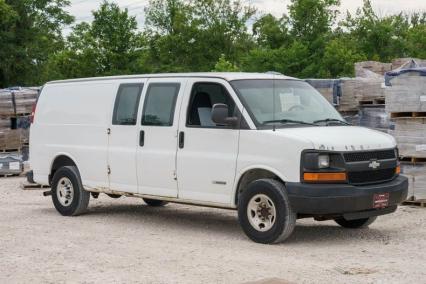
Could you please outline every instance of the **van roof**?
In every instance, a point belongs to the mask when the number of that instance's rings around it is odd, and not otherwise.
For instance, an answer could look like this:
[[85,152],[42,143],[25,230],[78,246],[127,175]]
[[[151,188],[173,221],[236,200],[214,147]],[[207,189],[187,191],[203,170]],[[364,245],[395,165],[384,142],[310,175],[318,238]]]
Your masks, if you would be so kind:
[[287,76],[277,73],[270,72],[264,73],[255,73],[233,72],[205,72],[203,73],[173,73],[151,74],[129,75],[120,76],[98,77],[84,78],[52,81],[47,83],[48,84],[66,83],[79,82],[91,81],[108,80],[131,79],[144,78],[167,78],[186,77],[209,78],[218,78],[223,79],[229,81],[247,79],[297,79],[292,77]]

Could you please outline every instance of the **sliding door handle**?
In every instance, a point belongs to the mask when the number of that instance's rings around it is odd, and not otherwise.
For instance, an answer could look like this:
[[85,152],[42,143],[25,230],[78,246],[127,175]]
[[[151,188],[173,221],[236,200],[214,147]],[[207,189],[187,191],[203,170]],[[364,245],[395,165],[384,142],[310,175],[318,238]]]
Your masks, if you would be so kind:
[[140,132],[139,142],[139,146],[143,147],[144,146],[145,134],[145,133],[142,129]]
[[184,143],[185,137],[184,132],[179,132],[179,147],[180,149],[184,148]]

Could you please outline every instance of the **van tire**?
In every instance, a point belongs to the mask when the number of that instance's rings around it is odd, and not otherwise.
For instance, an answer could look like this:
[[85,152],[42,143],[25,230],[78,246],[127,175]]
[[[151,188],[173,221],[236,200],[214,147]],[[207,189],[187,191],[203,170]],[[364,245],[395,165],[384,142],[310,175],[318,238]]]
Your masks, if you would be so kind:
[[366,228],[374,222],[377,218],[378,217],[373,217],[361,219],[351,220],[347,220],[342,217],[342,218],[335,219],[335,222],[342,227],[350,229],[353,229]]
[[[238,205],[238,217],[240,225],[247,236],[255,242],[264,244],[279,243],[287,239],[293,232],[296,222],[296,215],[291,208],[289,199],[284,184],[278,181],[271,179],[259,179],[249,184],[247,188],[242,193],[239,198]],[[272,227],[262,226],[262,220],[257,229],[253,224],[257,220],[255,211],[264,214],[261,208],[260,211],[251,210],[256,203],[259,207],[263,205],[268,206],[267,211],[275,213],[268,215],[267,220],[275,220],[268,223]],[[262,199],[268,201],[264,203]],[[263,229],[267,231],[258,231]]]
[[[90,198],[90,193],[83,188],[80,176],[78,169],[74,166],[65,166],[58,169],[55,173],[53,177],[51,185],[52,191],[52,200],[56,209],[61,215],[66,216],[76,216],[84,213],[88,206]],[[62,191],[60,192],[61,188],[67,187],[68,184],[72,189],[72,194],[69,200],[63,197]],[[64,205],[64,202],[69,202],[69,205]],[[58,184],[61,182],[61,185]]]
[[155,207],[159,207],[164,206],[168,204],[168,202],[160,200],[153,199],[143,198],[143,200],[148,206]]

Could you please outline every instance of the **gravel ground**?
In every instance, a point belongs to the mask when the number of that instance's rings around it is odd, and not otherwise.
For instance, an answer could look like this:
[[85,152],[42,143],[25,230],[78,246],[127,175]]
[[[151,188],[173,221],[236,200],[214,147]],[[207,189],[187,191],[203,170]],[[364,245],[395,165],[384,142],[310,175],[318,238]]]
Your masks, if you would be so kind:
[[426,208],[401,207],[395,214],[380,217],[369,229],[357,230],[341,229],[332,222],[317,222],[310,220],[299,220],[294,233],[286,243],[278,245],[262,245],[254,243],[247,239],[239,227],[235,211],[231,211],[172,204],[162,208],[152,208],[143,205],[142,200],[130,198],[112,199],[104,195],[91,200],[88,214],[77,217],[62,217],[55,210],[49,197],[43,197],[40,190],[20,190],[21,178],[0,179],[0,264],[0,283],[160,283],[414,283],[426,283]]

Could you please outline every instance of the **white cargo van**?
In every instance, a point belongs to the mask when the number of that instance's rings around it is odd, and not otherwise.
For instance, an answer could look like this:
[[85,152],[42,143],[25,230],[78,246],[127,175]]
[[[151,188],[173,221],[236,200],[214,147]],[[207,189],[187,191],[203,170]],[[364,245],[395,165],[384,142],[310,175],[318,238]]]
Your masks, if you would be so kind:
[[398,155],[395,140],[385,133],[348,125],[335,109],[314,89],[303,81],[277,74],[222,73],[193,73],[92,78],[50,82],[44,86],[35,110],[30,139],[30,158],[35,182],[42,184],[50,184],[53,203],[59,213],[66,216],[82,214],[86,209],[91,195],[95,199],[101,192],[114,197],[126,196],[141,197],[149,206],[161,206],[173,202],[232,209],[237,209],[240,225],[249,238],[259,243],[272,243],[283,241],[292,233],[297,218],[313,217],[317,220],[334,220],[345,228],[358,228],[368,226],[377,216],[394,212],[398,203],[406,198],[408,184],[406,178],[399,175]]

